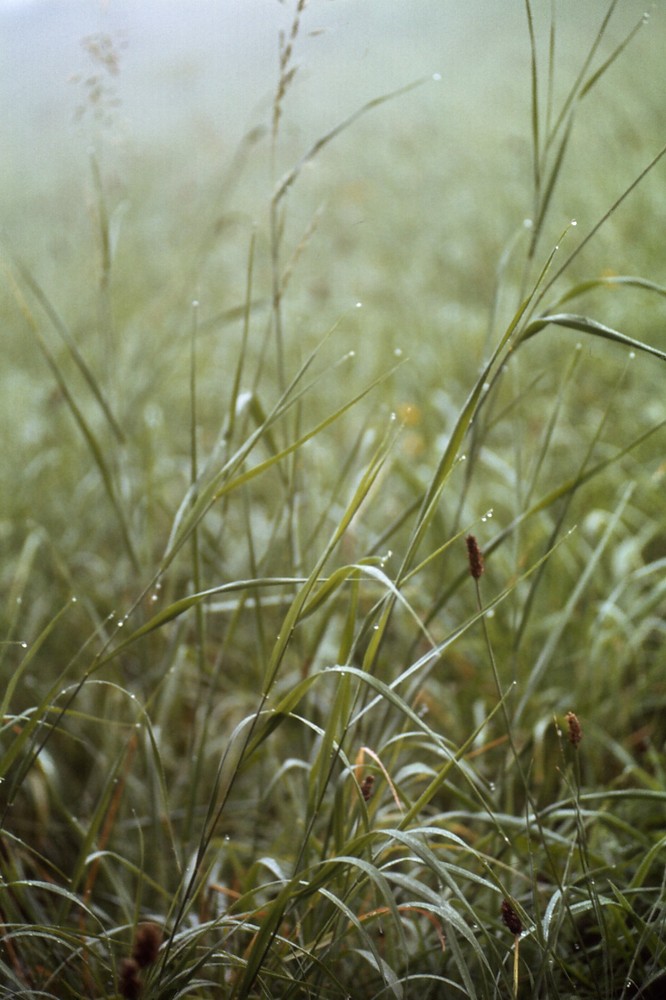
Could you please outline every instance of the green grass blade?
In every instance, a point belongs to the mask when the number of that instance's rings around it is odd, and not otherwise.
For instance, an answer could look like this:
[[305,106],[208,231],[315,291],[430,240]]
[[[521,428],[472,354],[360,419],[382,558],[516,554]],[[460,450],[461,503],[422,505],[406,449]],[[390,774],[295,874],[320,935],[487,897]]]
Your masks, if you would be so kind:
[[588,317],[572,314],[565,313],[538,317],[527,325],[520,335],[519,342],[523,343],[539,333],[549,325],[553,325],[577,331],[617,343],[632,350],[647,353],[662,360],[666,360],[666,353],[653,346],[634,339],[599,322]]

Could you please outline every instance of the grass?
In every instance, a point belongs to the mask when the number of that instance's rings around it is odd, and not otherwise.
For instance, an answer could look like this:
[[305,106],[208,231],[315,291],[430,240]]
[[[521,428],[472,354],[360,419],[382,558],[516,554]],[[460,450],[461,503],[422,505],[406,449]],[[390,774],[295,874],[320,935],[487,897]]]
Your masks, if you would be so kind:
[[[4,240],[3,320],[7,332],[2,501],[4,618],[0,817],[1,995],[9,997],[433,997],[655,998],[664,984],[664,568],[666,564],[663,441],[663,112],[636,66],[661,75],[662,14],[644,26],[632,3],[610,2],[597,20],[527,2],[512,9],[506,38],[522,55],[496,86],[507,118],[466,110],[465,145],[444,156],[445,80],[385,89],[321,129],[304,103],[298,47],[316,45],[304,3],[293,4],[281,43],[273,103],[221,170],[213,150],[196,191],[183,184],[180,162],[161,179],[158,146],[114,162],[114,82],[123,69],[105,44],[85,46],[103,85],[90,103],[87,204],[71,212],[72,241],[49,256],[34,218]],[[49,210],[54,242],[69,201],[62,194]]]

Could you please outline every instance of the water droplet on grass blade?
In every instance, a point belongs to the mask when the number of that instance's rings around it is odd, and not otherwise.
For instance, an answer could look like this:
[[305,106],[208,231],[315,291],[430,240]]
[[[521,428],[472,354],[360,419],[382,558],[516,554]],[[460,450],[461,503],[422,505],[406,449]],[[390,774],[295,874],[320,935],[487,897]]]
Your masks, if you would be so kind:
[[358,309],[362,308],[362,302],[358,301],[357,301],[355,305],[356,308]]
[[441,81],[442,77],[440,73],[436,72],[437,73],[434,73],[432,77],[433,81],[437,82]]

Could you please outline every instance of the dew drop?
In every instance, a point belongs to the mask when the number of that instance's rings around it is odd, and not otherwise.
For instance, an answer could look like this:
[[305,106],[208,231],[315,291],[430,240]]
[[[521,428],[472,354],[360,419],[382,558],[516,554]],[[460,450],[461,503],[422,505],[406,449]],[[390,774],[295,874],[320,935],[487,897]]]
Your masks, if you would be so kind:
[[570,223],[570,224],[572,227],[576,227],[577,225],[577,221],[576,219],[572,219]]
[[356,308],[358,309],[362,308],[362,302],[358,301],[357,301],[355,305]]
[[649,12],[644,12],[642,16],[642,23],[646,23],[650,20],[650,16]]
[[533,225],[533,220],[530,218],[525,218],[523,221],[523,227],[528,230],[532,229]]
[[486,616],[488,618],[494,618],[495,614],[494,608],[493,610],[492,608],[487,611]]
[[199,305],[199,301],[195,299],[193,300],[192,301],[192,305],[193,309],[198,309]]
[[346,357],[347,359],[351,359],[355,358],[356,354],[356,350],[351,350],[347,353]]
[[634,351],[630,351],[629,354],[629,359],[632,360],[636,357],[635,353]]
[[19,595],[16,599],[16,603],[17,605],[21,605],[22,603],[22,597],[20,596]]
[[150,598],[150,601],[154,603],[158,601],[159,597],[157,593],[153,593]]
[[24,641],[23,640],[20,644],[21,648],[26,649],[28,648],[28,643]]
[[404,354],[401,348],[395,348],[393,353],[395,357],[400,357]]
[[441,81],[442,77],[440,73],[436,72],[437,73],[434,73],[432,77],[433,81],[437,82]]

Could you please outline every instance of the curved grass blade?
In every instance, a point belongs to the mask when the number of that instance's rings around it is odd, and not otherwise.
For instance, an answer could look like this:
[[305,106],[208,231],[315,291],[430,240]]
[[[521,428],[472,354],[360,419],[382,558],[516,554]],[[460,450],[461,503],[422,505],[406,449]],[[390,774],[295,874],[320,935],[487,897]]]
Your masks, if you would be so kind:
[[554,325],[570,329],[618,343],[632,350],[648,353],[662,360],[666,360],[666,353],[653,346],[634,339],[601,323],[588,317],[574,314],[563,313],[538,317],[527,325],[518,338],[518,343],[523,343],[540,332],[549,325]]

